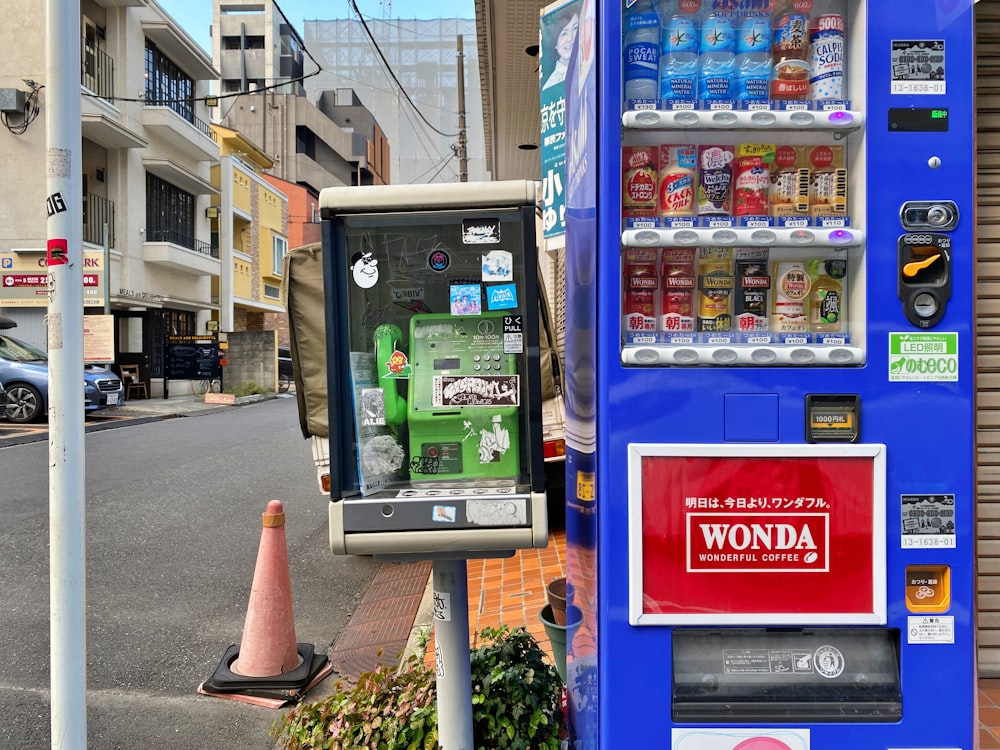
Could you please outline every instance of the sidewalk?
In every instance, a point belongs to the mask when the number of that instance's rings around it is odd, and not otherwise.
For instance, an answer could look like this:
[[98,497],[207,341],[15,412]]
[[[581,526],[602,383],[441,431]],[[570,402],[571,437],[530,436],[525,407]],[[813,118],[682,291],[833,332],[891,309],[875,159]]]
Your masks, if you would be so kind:
[[[161,418],[197,415],[277,398],[294,397],[294,394],[279,394],[269,393],[236,398],[234,404],[220,404],[206,403],[205,397],[198,396],[188,393],[167,398],[131,399],[116,407],[110,407],[97,413],[102,415],[115,416],[157,417]],[[222,394],[209,394],[216,397]]]

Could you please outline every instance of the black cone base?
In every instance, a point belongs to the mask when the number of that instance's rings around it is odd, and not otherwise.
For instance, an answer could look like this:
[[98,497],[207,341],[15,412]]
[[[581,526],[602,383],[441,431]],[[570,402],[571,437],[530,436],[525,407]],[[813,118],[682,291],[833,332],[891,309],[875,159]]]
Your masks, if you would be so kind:
[[216,693],[237,693],[257,697],[295,701],[301,698],[312,681],[328,663],[327,657],[321,654],[317,655],[313,644],[297,643],[297,649],[301,662],[294,670],[274,676],[258,677],[250,677],[238,674],[231,669],[232,664],[236,661],[239,655],[239,645],[230,645],[212,676],[202,684],[206,691]]

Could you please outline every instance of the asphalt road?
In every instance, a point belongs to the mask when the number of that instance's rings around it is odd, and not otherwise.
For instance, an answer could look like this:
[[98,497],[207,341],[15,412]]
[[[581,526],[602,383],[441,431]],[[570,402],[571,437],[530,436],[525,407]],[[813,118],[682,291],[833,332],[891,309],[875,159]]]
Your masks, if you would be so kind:
[[[316,490],[308,445],[298,431],[294,399],[284,398],[206,415],[131,424],[86,434],[87,614],[88,749],[93,750],[179,749],[186,750],[243,750],[274,747],[268,731],[281,711],[198,695],[195,688],[212,674],[228,645],[240,642],[261,532],[261,515],[270,499],[283,501],[297,640],[327,651],[347,621],[379,566],[369,558],[334,557],[327,547],[326,503]],[[48,442],[43,441],[0,448],[0,706],[0,749],[50,747],[48,539]]]

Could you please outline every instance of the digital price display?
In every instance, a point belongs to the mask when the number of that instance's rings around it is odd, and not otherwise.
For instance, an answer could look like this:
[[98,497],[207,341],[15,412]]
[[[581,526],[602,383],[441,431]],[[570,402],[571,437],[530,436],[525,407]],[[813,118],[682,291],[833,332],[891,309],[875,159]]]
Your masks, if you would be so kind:
[[889,108],[888,127],[890,132],[947,132],[949,128],[949,108]]

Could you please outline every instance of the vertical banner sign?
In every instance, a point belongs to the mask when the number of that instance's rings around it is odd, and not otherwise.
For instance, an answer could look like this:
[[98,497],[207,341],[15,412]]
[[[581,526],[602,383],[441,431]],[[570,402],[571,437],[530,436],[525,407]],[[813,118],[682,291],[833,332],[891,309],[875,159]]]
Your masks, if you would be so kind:
[[566,163],[565,92],[565,79],[571,54],[577,40],[582,0],[561,0],[540,9],[540,42],[539,49],[541,136],[541,159],[543,194],[543,231],[546,240],[565,234],[565,167]]
[[630,521],[632,530],[633,620],[639,624],[664,622],[803,624],[880,623],[885,615],[884,566],[884,470],[880,446],[777,446],[768,451],[731,446],[634,446],[630,446]]

